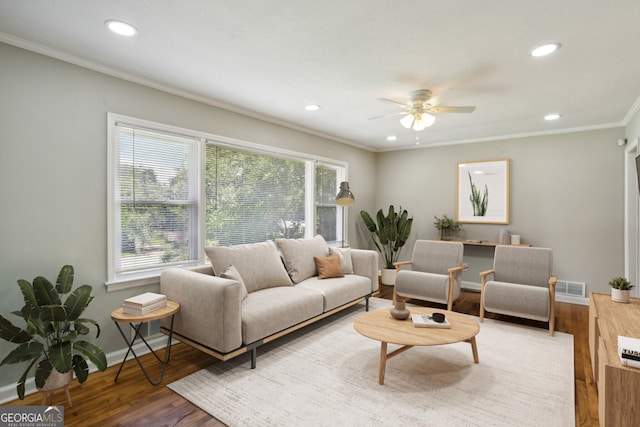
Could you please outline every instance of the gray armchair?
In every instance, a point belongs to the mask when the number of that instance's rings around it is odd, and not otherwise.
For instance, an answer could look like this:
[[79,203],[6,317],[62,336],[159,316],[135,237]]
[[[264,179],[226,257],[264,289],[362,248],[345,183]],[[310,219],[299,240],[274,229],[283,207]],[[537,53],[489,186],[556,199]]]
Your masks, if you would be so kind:
[[[482,322],[486,311],[535,320],[549,322],[549,333],[553,337],[555,325],[555,286],[558,278],[552,274],[552,250],[548,248],[538,248],[511,246],[497,246],[495,250],[494,263],[494,268],[480,273],[481,281],[480,321]],[[492,275],[493,280],[487,280]]]
[[[457,299],[460,293],[461,281],[461,272],[467,268],[463,263],[464,247],[462,243],[454,242],[423,240],[416,240],[411,261],[404,261],[395,263],[397,273],[393,296],[394,304],[398,296],[446,304],[447,310],[451,310],[453,302]],[[410,270],[400,268],[406,265],[412,265]]]

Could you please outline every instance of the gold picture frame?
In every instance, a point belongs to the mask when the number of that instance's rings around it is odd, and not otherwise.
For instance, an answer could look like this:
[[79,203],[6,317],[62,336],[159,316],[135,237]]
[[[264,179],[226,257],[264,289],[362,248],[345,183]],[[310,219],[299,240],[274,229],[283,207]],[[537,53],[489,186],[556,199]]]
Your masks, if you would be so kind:
[[463,223],[505,224],[509,224],[509,159],[461,162],[457,163],[457,221]]

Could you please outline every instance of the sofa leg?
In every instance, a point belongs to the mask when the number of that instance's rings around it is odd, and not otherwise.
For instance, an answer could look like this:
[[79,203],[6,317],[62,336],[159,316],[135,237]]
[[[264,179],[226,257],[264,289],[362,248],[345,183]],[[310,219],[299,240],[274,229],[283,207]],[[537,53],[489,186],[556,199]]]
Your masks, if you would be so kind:
[[251,369],[255,369],[256,367],[257,349],[257,347],[255,347],[251,349]]
[[368,296],[365,296],[365,311],[369,312],[369,301],[370,295],[366,295]]

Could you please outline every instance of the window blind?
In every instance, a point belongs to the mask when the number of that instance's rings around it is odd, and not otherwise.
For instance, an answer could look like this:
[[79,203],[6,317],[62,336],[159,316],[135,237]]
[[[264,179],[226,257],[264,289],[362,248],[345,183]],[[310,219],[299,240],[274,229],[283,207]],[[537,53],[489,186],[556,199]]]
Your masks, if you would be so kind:
[[197,260],[199,183],[198,174],[198,139],[117,124],[116,129],[118,143],[116,173],[116,211],[118,232],[116,250],[120,256],[116,257],[116,273],[163,266]]

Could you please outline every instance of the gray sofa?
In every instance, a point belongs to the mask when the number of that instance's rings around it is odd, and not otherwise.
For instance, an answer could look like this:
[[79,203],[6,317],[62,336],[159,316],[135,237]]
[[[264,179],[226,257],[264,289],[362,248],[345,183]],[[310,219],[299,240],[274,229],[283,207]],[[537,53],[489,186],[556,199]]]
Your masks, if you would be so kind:
[[[175,317],[173,328],[174,337],[221,360],[226,360],[251,351],[251,367],[256,368],[256,348],[265,343],[365,300],[368,311],[368,299],[378,288],[378,255],[376,251],[329,247],[321,235],[311,239],[280,239],[252,244],[206,247],[205,251],[211,262],[211,267],[202,267],[196,270],[173,268],[165,270],[161,276],[161,292],[181,306]],[[166,333],[168,324],[164,322],[161,326]]]

